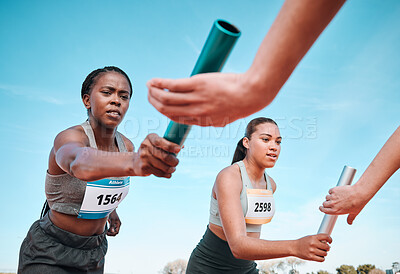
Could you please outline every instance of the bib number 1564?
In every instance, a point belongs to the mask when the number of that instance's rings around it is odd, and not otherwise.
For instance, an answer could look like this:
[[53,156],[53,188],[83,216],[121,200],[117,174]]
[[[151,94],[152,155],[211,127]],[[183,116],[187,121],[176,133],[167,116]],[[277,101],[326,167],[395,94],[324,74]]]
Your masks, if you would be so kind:
[[122,197],[122,193],[118,194],[119,193],[112,195],[111,194],[107,195],[100,194],[102,195],[97,196],[98,201],[98,205],[108,205],[109,203],[113,204],[118,201],[120,201]]

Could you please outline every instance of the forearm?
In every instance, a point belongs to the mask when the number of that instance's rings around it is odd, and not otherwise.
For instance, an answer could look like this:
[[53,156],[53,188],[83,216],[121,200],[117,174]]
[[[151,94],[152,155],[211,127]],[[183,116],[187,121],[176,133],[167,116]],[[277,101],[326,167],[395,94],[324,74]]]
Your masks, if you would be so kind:
[[255,238],[244,236],[238,243],[233,245],[231,248],[233,254],[236,258],[248,260],[261,260],[279,258],[291,256],[296,256],[295,249],[296,241],[292,240],[278,241],[271,241]]
[[110,177],[135,176],[134,169],[134,161],[137,156],[137,154],[133,152],[110,152],[102,151],[86,147],[84,148],[80,148],[75,157],[70,163],[68,173],[77,178],[86,181],[92,181]]
[[387,141],[355,185],[358,191],[368,200],[372,198],[392,175],[400,168],[400,126]]
[[256,55],[252,65],[245,75],[250,78],[250,82],[255,85],[257,89],[263,90],[268,97],[265,99],[271,102],[303,57],[307,52],[321,33],[336,14],[345,1],[343,0],[286,0],[273,24],[264,39]]

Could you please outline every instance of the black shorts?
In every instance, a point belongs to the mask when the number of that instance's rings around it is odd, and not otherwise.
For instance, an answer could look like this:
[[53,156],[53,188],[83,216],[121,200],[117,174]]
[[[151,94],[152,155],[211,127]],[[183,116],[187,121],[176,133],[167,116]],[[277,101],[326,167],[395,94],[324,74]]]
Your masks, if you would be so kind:
[[21,246],[19,257],[18,273],[64,274],[71,273],[91,273],[100,274],[104,273],[104,260],[107,250],[108,245],[106,237],[106,229],[102,234],[93,236],[81,236],[61,229],[54,225],[46,214],[43,218],[33,223],[28,233]]
[[192,253],[187,266],[186,274],[214,274],[220,273],[243,274],[258,274],[259,272],[256,267],[256,263],[254,261],[238,259],[234,257],[227,242],[221,239],[217,236],[207,227],[207,229],[202,239]]

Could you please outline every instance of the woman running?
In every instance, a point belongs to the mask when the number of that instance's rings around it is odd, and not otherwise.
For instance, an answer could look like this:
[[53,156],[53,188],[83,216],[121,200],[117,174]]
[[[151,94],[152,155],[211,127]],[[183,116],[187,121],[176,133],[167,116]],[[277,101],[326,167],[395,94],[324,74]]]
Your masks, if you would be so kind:
[[[119,231],[121,223],[116,212],[117,207],[127,194],[129,189],[129,176],[147,176],[151,174],[160,177],[170,178],[178,162],[173,153],[177,153],[181,147],[153,134],[148,135],[139,148],[138,152],[134,153],[134,147],[130,140],[116,130],[127,112],[132,94],[132,86],[129,78],[124,71],[116,67],[107,67],[91,72],[84,81],[81,92],[82,100],[88,112],[88,120],[80,125],[71,127],[59,133],[54,140],[54,145],[50,152],[48,168],[46,175],[45,186],[46,197],[49,209],[40,220],[34,222],[22,244],[20,251],[18,273],[104,273],[104,258],[107,251],[106,235],[115,236]],[[110,228],[105,227],[108,219]]]
[[213,188],[211,197],[209,225],[202,239],[192,253],[187,266],[187,274],[200,273],[210,274],[217,273],[239,273],[252,274],[258,273],[254,260],[261,260],[293,256],[303,259],[322,262],[330,247],[327,242],[331,243],[331,238],[325,234],[314,235],[301,238],[297,240],[277,241],[260,240],[261,225],[270,222],[275,210],[273,194],[276,189],[276,185],[273,179],[266,174],[265,169],[273,167],[279,157],[282,139],[277,125],[271,118],[255,118],[247,125],[245,137],[240,140],[236,149],[231,166],[225,168],[218,174]]

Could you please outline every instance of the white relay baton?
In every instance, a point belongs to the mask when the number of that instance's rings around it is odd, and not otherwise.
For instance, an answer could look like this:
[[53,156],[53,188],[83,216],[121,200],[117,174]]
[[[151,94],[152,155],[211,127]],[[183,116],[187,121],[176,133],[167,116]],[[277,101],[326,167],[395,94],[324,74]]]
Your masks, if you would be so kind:
[[[325,214],[318,231],[318,234],[324,233],[330,235],[331,235],[334,226],[338,217],[337,215],[333,215]],[[351,185],[351,184],[357,170],[353,168],[348,166],[344,166],[343,170],[339,179],[337,186],[340,186]]]

